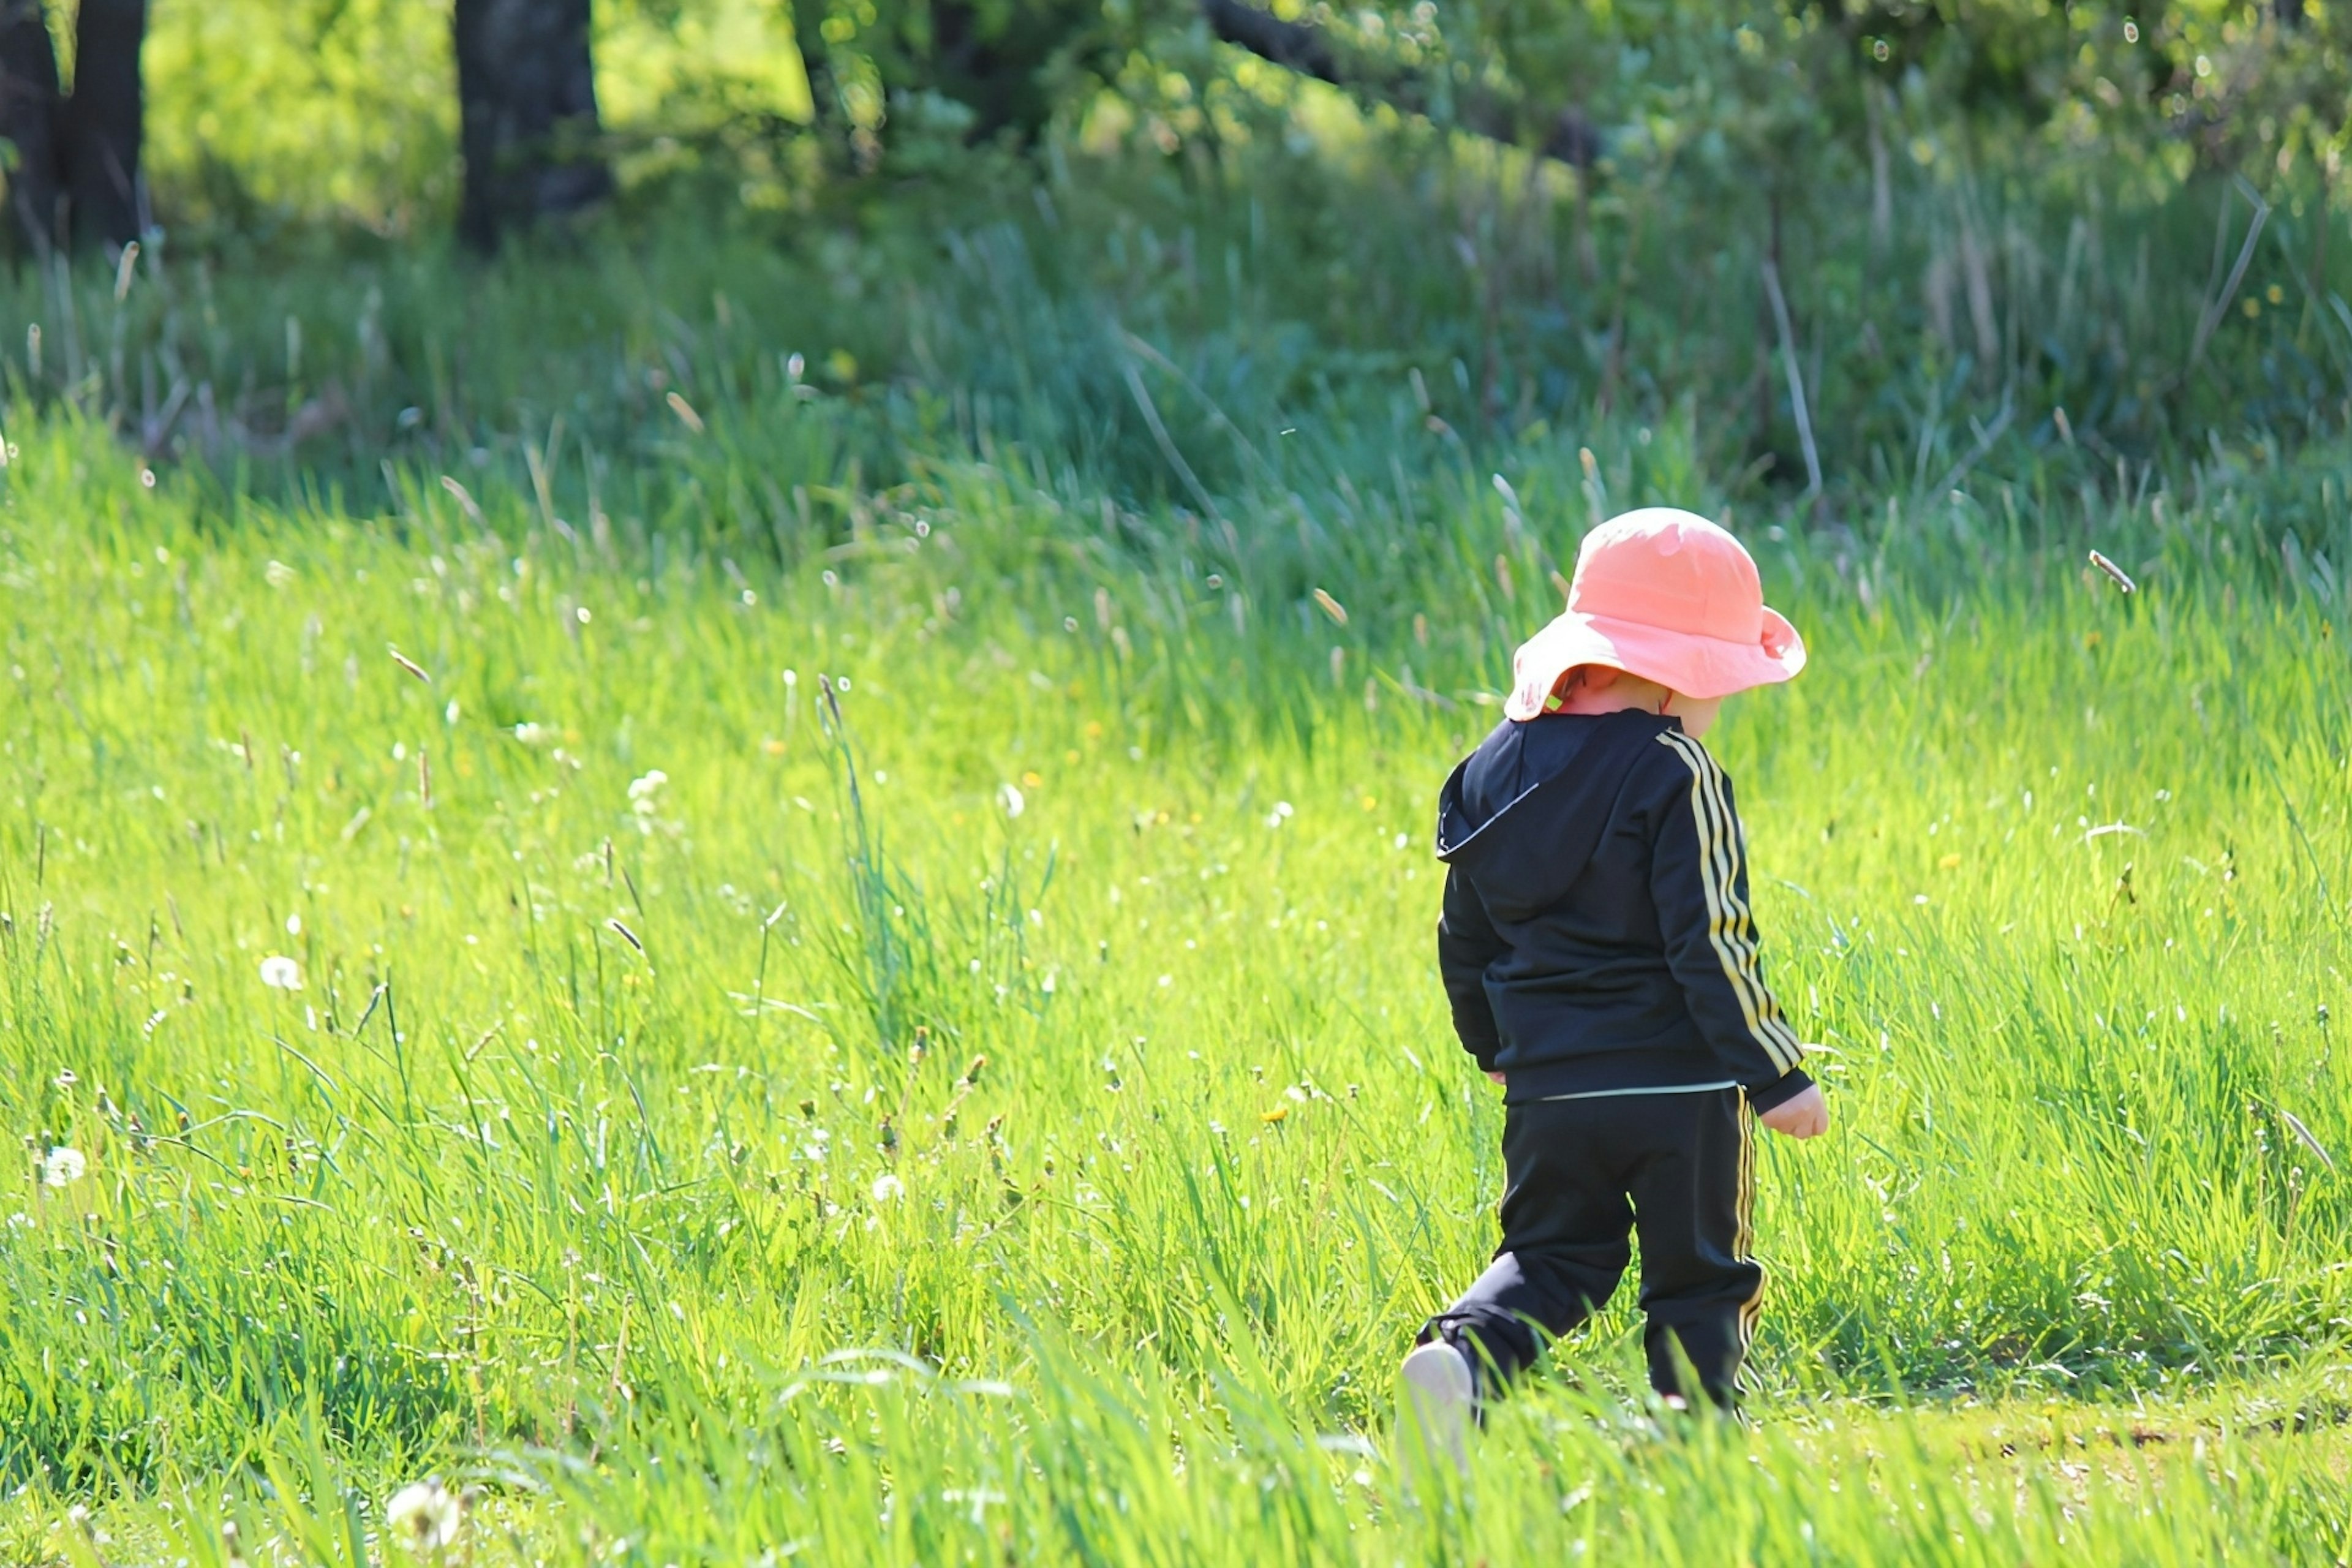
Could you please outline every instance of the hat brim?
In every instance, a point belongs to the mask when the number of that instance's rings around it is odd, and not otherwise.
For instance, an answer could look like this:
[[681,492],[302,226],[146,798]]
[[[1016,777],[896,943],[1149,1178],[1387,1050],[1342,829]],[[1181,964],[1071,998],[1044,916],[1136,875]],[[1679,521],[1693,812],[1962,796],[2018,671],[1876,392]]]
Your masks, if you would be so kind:
[[1514,658],[1514,687],[1505,709],[1508,718],[1523,721],[1538,717],[1561,676],[1578,666],[1599,665],[1653,680],[1689,698],[1706,700],[1789,680],[1804,668],[1807,650],[1788,619],[1768,607],[1763,610],[1764,629],[1758,642],[1743,643],[1571,611],[1561,614],[1519,648]]

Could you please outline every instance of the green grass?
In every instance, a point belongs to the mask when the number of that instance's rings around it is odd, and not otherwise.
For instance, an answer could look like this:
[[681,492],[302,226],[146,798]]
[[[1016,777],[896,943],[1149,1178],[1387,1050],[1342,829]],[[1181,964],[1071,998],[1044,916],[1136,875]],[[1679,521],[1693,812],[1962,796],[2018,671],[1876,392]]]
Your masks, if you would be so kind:
[[[887,491],[826,475],[831,401],[684,425],[636,459],[713,495],[830,484],[839,542],[742,557],[690,518],[555,529],[541,497],[488,467],[461,500],[425,467],[390,469],[396,505],[270,502],[194,471],[143,483],[139,459],[70,412],[15,416],[0,560],[0,1109],[26,1142],[0,1253],[0,1456],[12,1557],[226,1563],[226,1518],[247,1555],[356,1563],[392,1489],[430,1472],[482,1484],[466,1551],[531,1561],[1145,1562],[1885,1559],[2335,1562],[2346,1552],[2352,1075],[2333,1037],[2352,1021],[2352,629],[2323,537],[2281,550],[2227,461],[2127,501],[1987,479],[1979,500],[1899,499],[1863,533],[1737,519],[1815,654],[1799,683],[1735,703],[1715,745],[1741,787],[1771,977],[1822,1056],[1837,1123],[1821,1144],[1767,1143],[1759,1239],[1771,1272],[1754,1433],[1660,1427],[1640,1402],[1633,1315],[1615,1307],[1496,1420],[1469,1489],[1405,1496],[1386,1460],[1388,1373],[1419,1321],[1475,1273],[1492,1244],[1499,1104],[1449,1039],[1430,961],[1429,801],[1595,510],[1716,496],[1682,425],[1514,447],[1520,520],[1468,461],[1419,459],[1382,500],[1351,489],[1133,512],[1021,456],[925,458]],[[2094,542],[2140,576],[2129,599],[2081,565]],[[55,1145],[87,1158],[70,1185],[38,1183]],[[296,961],[299,992],[264,985],[270,956]]]

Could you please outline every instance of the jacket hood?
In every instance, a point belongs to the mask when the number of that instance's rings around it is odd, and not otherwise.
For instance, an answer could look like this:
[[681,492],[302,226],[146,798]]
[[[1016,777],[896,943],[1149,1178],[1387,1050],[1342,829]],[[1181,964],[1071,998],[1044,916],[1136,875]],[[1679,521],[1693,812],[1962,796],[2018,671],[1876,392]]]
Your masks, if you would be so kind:
[[1454,770],[1441,791],[1436,839],[1437,858],[1469,874],[1494,920],[1525,921],[1559,903],[1582,875],[1615,816],[1615,805],[1630,776],[1631,748],[1680,725],[1677,720],[1633,710],[1600,716],[1554,715],[1530,721],[1507,720]]

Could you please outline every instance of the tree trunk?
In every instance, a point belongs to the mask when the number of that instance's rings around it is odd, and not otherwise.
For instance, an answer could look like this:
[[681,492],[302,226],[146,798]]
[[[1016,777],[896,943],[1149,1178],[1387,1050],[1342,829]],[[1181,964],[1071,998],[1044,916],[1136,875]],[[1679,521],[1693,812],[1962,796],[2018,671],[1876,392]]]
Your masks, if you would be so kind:
[[611,193],[613,178],[601,153],[591,52],[589,0],[456,0],[455,31],[465,175],[458,229],[464,241],[484,251],[494,249],[505,232],[590,205]]
[[[1215,37],[1248,50],[1275,64],[1412,114],[1431,115],[1441,97],[1434,83],[1413,68],[1374,68],[1342,58],[1319,28],[1310,24],[1287,21],[1244,0],[1198,0],[1204,18]],[[1603,152],[1599,130],[1573,105],[1535,123],[1532,143],[1538,153],[1586,171]],[[1451,121],[1461,129],[1497,142],[1517,145],[1528,142],[1513,107],[1474,87],[1451,93]]]
[[74,90],[62,108],[62,173],[78,236],[119,247],[138,237],[145,226],[147,203],[139,168],[143,126],[141,57],[146,15],[145,0],[80,0],[77,19]]
[[58,65],[40,0],[0,0],[0,134],[14,149],[6,173],[8,204],[21,238],[37,254],[45,255],[65,237],[59,204],[62,194],[57,136],[60,98]]

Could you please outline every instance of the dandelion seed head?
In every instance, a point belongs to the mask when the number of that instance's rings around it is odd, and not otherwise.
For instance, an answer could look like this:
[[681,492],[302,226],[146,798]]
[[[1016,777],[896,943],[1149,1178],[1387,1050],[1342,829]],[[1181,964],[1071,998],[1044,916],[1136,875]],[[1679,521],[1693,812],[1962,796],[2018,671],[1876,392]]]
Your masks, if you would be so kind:
[[81,1152],[69,1146],[60,1145],[50,1149],[43,1159],[41,1178],[44,1185],[53,1188],[64,1188],[79,1180],[87,1172],[87,1160]]
[[1026,805],[1024,794],[1019,786],[1008,781],[1001,785],[998,794],[999,802],[1008,818],[1016,818],[1023,815]]
[[262,960],[259,965],[259,975],[264,984],[271,988],[288,991],[299,991],[304,987],[299,963],[294,958],[272,953]]
[[391,1534],[415,1552],[439,1552],[455,1543],[463,1527],[462,1501],[435,1478],[404,1487],[388,1500],[383,1516]]
[[885,1173],[876,1178],[870,1188],[872,1199],[878,1203],[895,1200],[902,1194],[903,1189],[902,1182],[893,1173]]

